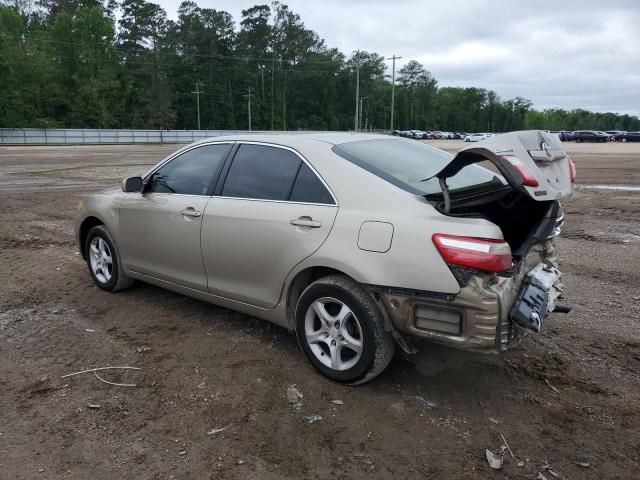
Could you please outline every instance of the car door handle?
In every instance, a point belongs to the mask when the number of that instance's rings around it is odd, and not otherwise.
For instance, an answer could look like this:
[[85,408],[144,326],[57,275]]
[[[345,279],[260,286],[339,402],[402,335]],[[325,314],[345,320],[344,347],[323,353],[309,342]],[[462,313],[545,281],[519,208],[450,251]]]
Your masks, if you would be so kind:
[[313,220],[309,217],[300,217],[302,218],[294,219],[290,220],[290,224],[296,226],[306,227],[311,228],[319,228],[322,226],[321,222],[315,221]]
[[188,209],[183,210],[180,212],[183,216],[194,217],[199,217],[201,216],[201,212],[197,211],[192,208],[188,208]]

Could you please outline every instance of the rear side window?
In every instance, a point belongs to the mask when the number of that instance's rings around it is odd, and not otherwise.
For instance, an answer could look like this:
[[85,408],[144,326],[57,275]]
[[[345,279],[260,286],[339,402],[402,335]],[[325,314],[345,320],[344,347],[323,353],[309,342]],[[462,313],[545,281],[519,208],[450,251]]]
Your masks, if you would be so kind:
[[334,204],[334,200],[328,190],[309,166],[303,163],[300,169],[292,190],[290,198],[290,201],[311,203]]
[[256,199],[277,200],[288,200],[295,180],[302,162],[300,158],[292,152],[279,148],[260,145],[242,144],[239,148],[228,172],[221,196]]
[[146,192],[198,195],[208,195],[214,176],[218,175],[223,163],[231,148],[231,144],[218,144],[216,145],[206,145],[194,148],[174,158],[151,175]]

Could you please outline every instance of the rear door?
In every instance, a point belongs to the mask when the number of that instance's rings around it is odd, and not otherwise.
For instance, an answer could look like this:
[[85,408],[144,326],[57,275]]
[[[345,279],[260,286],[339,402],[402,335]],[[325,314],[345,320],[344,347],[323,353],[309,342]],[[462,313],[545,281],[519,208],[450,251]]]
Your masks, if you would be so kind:
[[221,180],[221,184],[204,212],[202,232],[203,259],[207,274],[209,291],[217,295],[265,308],[273,308],[278,302],[285,279],[294,266],[316,251],[326,239],[333,225],[338,208],[337,203],[329,188],[307,162],[296,152],[285,147],[246,142],[241,144]]
[[508,182],[515,188],[527,194],[537,201],[559,200],[572,194],[571,161],[564,150],[559,137],[543,131],[520,131],[492,136],[474,145],[461,149],[447,166],[434,176],[444,181],[453,176],[467,165],[487,160],[495,164]]

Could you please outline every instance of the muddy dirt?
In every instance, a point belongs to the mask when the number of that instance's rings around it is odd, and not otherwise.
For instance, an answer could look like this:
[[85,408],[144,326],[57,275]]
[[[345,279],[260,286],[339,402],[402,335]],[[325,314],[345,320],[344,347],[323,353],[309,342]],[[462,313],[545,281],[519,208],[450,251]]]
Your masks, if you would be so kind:
[[[82,194],[111,185],[120,173],[142,172],[177,147],[151,146],[0,148],[0,398],[0,479],[223,478],[492,478],[535,479],[540,471],[547,479],[640,479],[640,192],[579,189],[565,205],[566,223],[559,245],[568,297],[575,309],[568,315],[551,314],[540,335],[530,335],[505,355],[480,355],[424,344],[414,359],[396,358],[385,373],[367,385],[349,388],[324,379],[309,366],[291,333],[267,323],[140,283],[126,291],[112,295],[95,288],[72,240],[71,220]],[[640,144],[569,145],[582,183],[640,184]],[[139,367],[139,371],[99,373],[105,381],[137,384],[128,388],[105,384],[91,374],[59,378],[84,369],[120,365]],[[285,397],[288,385],[296,384],[304,396],[301,410],[294,410]],[[505,458],[501,472],[492,472],[485,459],[485,448]],[[306,418],[317,413],[324,421],[307,425]],[[503,435],[515,456],[503,448]]]

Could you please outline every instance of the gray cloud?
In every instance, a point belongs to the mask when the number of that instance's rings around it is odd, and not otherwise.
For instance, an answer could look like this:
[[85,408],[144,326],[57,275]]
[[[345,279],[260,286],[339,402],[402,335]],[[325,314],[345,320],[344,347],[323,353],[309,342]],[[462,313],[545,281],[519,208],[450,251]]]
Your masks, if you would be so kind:
[[[313,1],[291,0],[283,2],[300,15],[307,26],[317,32],[331,48],[335,46],[347,54],[358,49],[376,52],[386,56],[401,55],[404,63],[412,58],[420,61],[434,76],[441,86],[475,86],[495,90],[503,99],[521,96],[531,99],[536,107],[584,108],[640,115],[640,0],[565,0],[561,1],[533,0],[524,2],[509,0],[450,0],[446,2],[411,0],[331,0]],[[226,0],[197,0],[200,5],[230,12],[238,23],[241,17],[241,10],[266,1]],[[178,3],[160,0],[170,16],[174,18]]]

